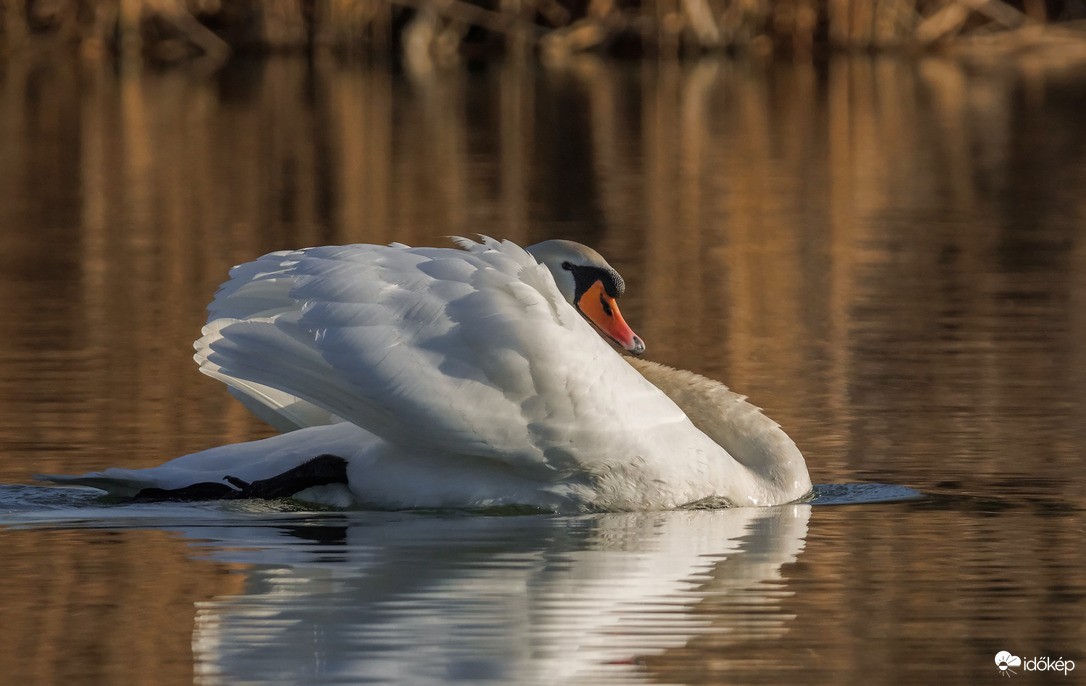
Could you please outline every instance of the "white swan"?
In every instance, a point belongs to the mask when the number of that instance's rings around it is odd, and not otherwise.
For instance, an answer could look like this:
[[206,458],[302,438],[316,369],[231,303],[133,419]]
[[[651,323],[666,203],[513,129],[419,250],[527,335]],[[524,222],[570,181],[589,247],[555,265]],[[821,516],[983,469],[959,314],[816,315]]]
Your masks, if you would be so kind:
[[512,243],[484,238],[481,243],[457,238],[462,249],[361,245],[321,247],[273,253],[234,268],[210,305],[208,322],[195,346],[201,371],[228,384],[231,392],[260,417],[285,433],[271,438],[194,453],[146,470],[113,469],[76,476],[44,475],[52,482],[93,486],[118,495],[137,498],[294,497],[320,503],[391,508],[529,506],[557,512],[664,509],[694,504],[769,505],[793,501],[809,492],[811,484],[802,454],[777,424],[721,384],[695,374],[620,355],[594,332],[582,314],[625,349],[639,354],[645,346],[623,320],[614,299],[623,292],[623,280],[596,251],[570,241],[546,241],[525,250]]

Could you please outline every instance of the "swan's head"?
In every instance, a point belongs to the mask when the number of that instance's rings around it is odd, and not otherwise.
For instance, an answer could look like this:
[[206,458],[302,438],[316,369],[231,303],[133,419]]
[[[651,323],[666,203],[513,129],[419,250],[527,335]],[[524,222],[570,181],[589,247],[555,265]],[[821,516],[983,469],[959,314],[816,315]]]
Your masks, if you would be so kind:
[[645,344],[632,330],[624,320],[619,310],[616,300],[624,291],[625,285],[621,276],[593,249],[570,240],[547,240],[525,249],[550,271],[560,291],[567,300],[602,332],[626,350],[636,355],[644,352]]

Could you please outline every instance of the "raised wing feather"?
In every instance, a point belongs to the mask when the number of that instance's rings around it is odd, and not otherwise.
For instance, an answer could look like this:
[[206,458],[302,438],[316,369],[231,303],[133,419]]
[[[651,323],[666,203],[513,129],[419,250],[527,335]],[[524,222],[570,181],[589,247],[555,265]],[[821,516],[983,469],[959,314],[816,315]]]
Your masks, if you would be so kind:
[[518,246],[488,240],[481,244],[460,240],[466,250],[357,245],[274,253],[235,269],[210,308],[211,318],[196,348],[202,371],[225,381],[283,429],[346,419],[399,446],[410,448],[423,460],[434,454],[464,454],[498,460],[540,478],[561,478],[591,459],[593,446],[608,443],[630,428],[612,409],[620,403],[625,409],[621,415],[637,422],[647,415],[628,411],[640,401],[650,403],[657,421],[685,422],[682,413],[621,360],[560,295],[548,271]]

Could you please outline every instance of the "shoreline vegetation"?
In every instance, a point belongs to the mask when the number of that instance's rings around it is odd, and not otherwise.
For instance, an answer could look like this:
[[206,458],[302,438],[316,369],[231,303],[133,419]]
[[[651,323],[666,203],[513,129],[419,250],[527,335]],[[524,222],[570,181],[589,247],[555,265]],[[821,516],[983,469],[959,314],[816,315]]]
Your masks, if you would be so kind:
[[74,45],[85,57],[114,56],[123,64],[144,62],[166,65],[195,62],[217,67],[238,53],[330,53],[342,58],[400,58],[414,68],[431,68],[494,56],[521,58],[535,55],[555,63],[582,52],[624,57],[688,57],[709,53],[804,56],[839,51],[923,53],[940,52],[984,59],[1027,56],[1057,63],[1086,63],[1086,0],[266,0],[0,0],[0,57],[7,58],[41,43]]

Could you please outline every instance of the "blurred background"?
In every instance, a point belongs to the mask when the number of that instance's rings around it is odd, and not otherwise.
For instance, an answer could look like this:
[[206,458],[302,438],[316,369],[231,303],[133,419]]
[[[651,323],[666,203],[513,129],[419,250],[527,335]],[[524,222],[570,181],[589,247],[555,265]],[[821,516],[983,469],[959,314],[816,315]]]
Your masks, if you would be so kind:
[[[1083,520],[1086,352],[1086,4],[1080,1],[850,0],[440,0],[117,0],[0,1],[0,483],[29,483],[33,473],[150,466],[190,451],[271,434],[190,361],[207,303],[231,266],[272,250],[351,242],[445,245],[448,235],[488,234],[526,244],[556,236],[598,248],[627,280],[623,314],[648,345],[647,357],[724,380],[781,423],[805,453],[815,483],[871,481],[905,485],[939,496],[889,522],[878,511],[816,510],[803,558],[785,574],[799,592],[782,611],[798,618],[789,642],[758,647],[765,662],[795,668],[762,676],[778,683],[857,667],[917,684],[930,682],[915,656],[942,660],[948,682],[975,678],[960,656],[1007,648],[1000,640],[1017,635],[1030,649],[1077,650],[1083,645]],[[198,598],[241,592],[239,565],[198,562],[166,532],[6,532],[0,671],[36,681],[135,683],[191,673],[190,623],[169,624]],[[660,680],[713,680],[721,648],[710,641],[655,658],[648,666]],[[944,628],[957,642],[937,643]]]
[[[0,380],[0,433],[19,448],[80,440],[79,460],[109,462],[111,435],[124,426],[140,463],[201,448],[225,430],[233,441],[264,431],[188,361],[207,303],[231,266],[272,250],[346,241],[446,245],[448,235],[490,234],[526,245],[552,236],[579,240],[600,249],[631,284],[622,308],[657,360],[719,377],[772,410],[804,446],[835,449],[820,462],[826,482],[856,471],[860,453],[887,445],[881,431],[855,445],[846,437],[857,403],[879,402],[901,372],[886,368],[891,359],[925,380],[910,402],[935,393],[964,394],[962,405],[980,404],[986,385],[1031,377],[1007,366],[1044,363],[1061,340],[1078,360],[1085,251],[1078,234],[1086,219],[1086,41],[1078,30],[1081,4],[913,2],[688,2],[671,6],[418,4],[378,2],[42,2],[4,2],[4,55],[0,70],[0,297],[6,310],[3,351],[15,363]],[[32,471],[77,471],[58,451],[41,458],[0,462],[0,478],[23,481]],[[596,44],[556,51],[548,42],[591,26],[604,33]],[[1061,331],[1008,349],[999,337],[1035,326],[1035,319]],[[976,337],[927,361],[909,346],[954,341],[964,332]],[[412,48],[420,21],[455,34],[449,46],[436,34]],[[921,43],[924,26],[954,18],[937,40]],[[1008,456],[987,466],[995,474],[1021,468]],[[128,383],[117,402],[100,396]]]

